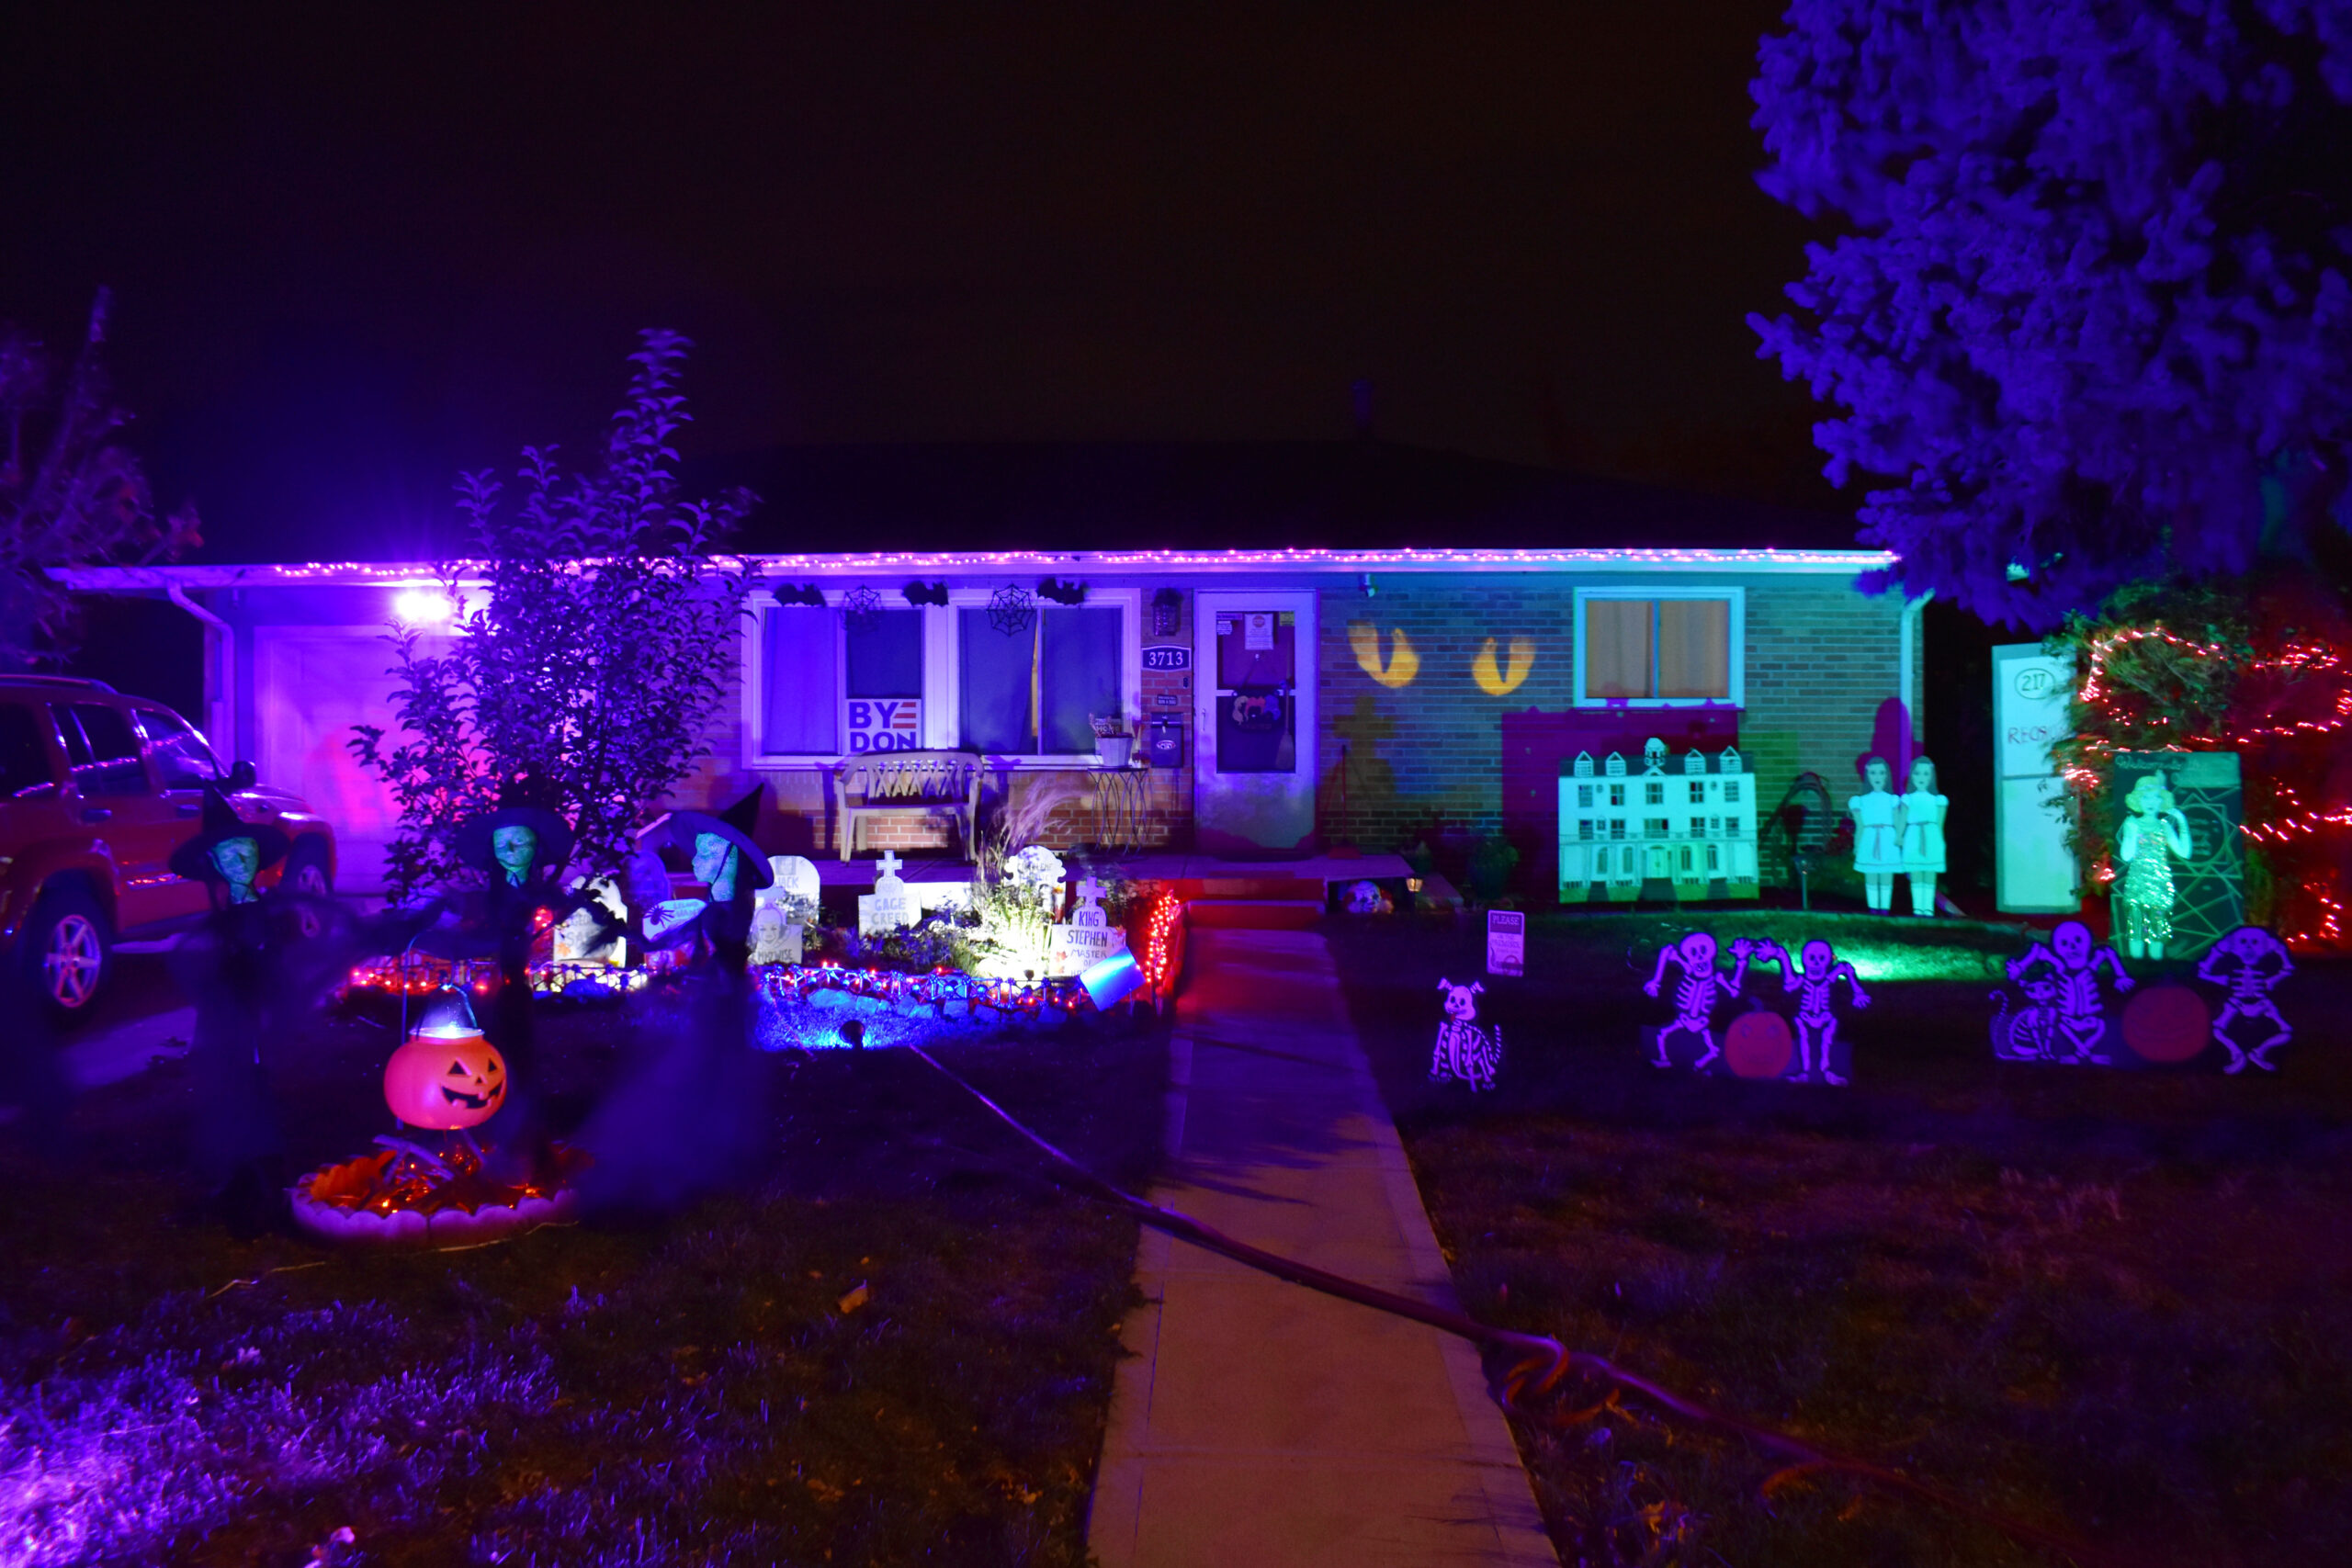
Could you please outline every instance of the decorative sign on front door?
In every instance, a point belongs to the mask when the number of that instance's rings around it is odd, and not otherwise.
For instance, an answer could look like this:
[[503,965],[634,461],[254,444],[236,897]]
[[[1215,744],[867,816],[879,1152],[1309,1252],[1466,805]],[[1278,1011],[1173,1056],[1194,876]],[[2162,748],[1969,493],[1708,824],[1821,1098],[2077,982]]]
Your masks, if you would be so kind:
[[922,750],[921,698],[857,698],[844,701],[842,730],[849,753]]

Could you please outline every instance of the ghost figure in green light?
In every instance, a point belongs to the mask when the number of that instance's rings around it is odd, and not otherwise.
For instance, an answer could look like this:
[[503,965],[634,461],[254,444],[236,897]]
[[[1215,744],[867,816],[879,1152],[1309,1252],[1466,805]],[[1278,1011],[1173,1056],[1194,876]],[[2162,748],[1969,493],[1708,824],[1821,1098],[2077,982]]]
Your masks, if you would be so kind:
[[2129,957],[2160,959],[2172,934],[2172,918],[2177,897],[2171,861],[2190,859],[2192,849],[2188,825],[2161,772],[2145,774],[2137,783],[2124,802],[2130,812],[2119,833],[2116,852],[2126,867],[2115,897]]

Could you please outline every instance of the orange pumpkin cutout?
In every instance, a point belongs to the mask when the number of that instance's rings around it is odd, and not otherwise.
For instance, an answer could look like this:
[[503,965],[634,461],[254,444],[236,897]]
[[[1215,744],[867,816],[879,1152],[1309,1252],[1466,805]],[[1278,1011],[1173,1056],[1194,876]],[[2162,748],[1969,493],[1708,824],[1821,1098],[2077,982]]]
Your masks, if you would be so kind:
[[393,1054],[385,1069],[384,1089],[387,1104],[398,1120],[412,1126],[441,1131],[469,1129],[488,1121],[503,1105],[509,1080],[503,1056],[482,1036],[461,990],[445,987],[429,1003],[416,1031]]

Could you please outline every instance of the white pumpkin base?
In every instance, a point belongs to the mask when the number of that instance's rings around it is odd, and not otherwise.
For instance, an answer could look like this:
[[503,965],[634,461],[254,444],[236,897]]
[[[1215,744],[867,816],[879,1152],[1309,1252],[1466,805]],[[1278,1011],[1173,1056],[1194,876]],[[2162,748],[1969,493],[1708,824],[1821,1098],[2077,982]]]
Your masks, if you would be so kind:
[[481,1245],[519,1235],[547,1224],[575,1222],[580,1203],[575,1180],[592,1161],[585,1151],[560,1144],[554,1145],[556,1180],[548,1190],[492,1187],[485,1193],[493,1199],[469,1207],[456,1196],[432,1195],[426,1205],[404,1206],[380,1197],[371,1202],[380,1178],[396,1155],[387,1150],[319,1168],[300,1179],[290,1193],[293,1216],[299,1228],[316,1241],[332,1247],[393,1250],[443,1249]]

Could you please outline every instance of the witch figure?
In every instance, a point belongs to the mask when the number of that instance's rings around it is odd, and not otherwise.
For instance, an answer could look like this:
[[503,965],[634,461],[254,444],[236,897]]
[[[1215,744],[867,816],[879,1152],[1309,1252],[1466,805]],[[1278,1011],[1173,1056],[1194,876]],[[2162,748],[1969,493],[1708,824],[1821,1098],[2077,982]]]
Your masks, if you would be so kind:
[[267,1079],[266,1060],[286,1029],[300,1023],[286,1004],[299,1000],[297,952],[320,923],[315,911],[306,922],[299,907],[322,903],[286,889],[260,890],[259,874],[285,858],[290,842],[275,824],[243,822],[217,786],[205,786],[199,831],[173,852],[168,866],[176,875],[209,886],[212,907],[202,925],[174,947],[174,969],[196,1005],[197,1016],[189,1061],[195,1093],[191,1149],[193,1167],[233,1235],[247,1240],[271,1227],[286,1203],[283,1134]]
[[575,837],[570,825],[554,811],[519,798],[509,789],[496,808],[467,818],[457,829],[454,848],[462,863],[485,875],[479,921],[460,931],[454,944],[468,955],[494,955],[500,974],[482,1032],[508,1065],[509,1094],[498,1115],[482,1128],[490,1157],[503,1178],[520,1180],[548,1153],[543,1123],[529,966],[539,935],[579,908],[604,909],[588,894],[561,888],[555,880],[571,855]]
[[751,1043],[754,996],[748,978],[753,895],[774,881],[766,857],[752,837],[764,790],[759,785],[723,812],[674,811],[640,833],[640,846],[673,848],[684,856],[710,897],[687,919],[645,933],[648,947],[693,945],[702,950],[670,1021],[674,1033],[664,1051],[618,1085],[582,1131],[579,1140],[597,1159],[581,1182],[584,1201],[602,1213],[658,1211],[674,1206],[720,1184],[750,1164],[764,1118],[764,1070]]

